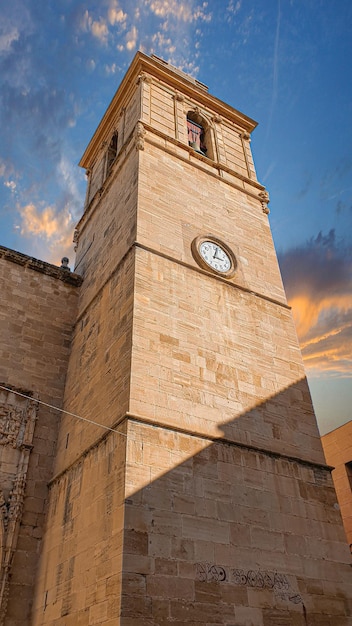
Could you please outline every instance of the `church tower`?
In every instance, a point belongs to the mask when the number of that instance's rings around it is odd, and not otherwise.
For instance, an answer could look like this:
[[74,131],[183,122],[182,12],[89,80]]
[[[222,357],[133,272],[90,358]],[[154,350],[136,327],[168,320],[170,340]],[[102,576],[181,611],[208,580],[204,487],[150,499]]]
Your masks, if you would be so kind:
[[337,626],[350,626],[350,557],[344,537],[329,469],[325,462],[291,313],[286,301],[268,221],[268,193],[257,180],[250,147],[250,135],[257,123],[210,94],[206,86],[156,57],[137,54],[80,161],[88,176],[85,210],[76,230],[77,256],[75,272],[83,277],[66,381],[64,409],[69,413],[62,416],[33,612],[33,626],[89,626],[97,624],[108,626]]

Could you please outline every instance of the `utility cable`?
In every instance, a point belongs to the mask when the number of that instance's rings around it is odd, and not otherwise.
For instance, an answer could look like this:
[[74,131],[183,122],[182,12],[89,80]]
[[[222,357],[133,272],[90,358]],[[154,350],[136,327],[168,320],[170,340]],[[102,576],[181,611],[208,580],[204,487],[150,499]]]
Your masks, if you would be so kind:
[[102,424],[84,417],[78,415],[37,399],[23,393],[19,392],[7,387],[0,384],[0,388],[8,392],[14,393],[14,394],[35,402],[52,409],[66,414],[70,416],[83,421],[102,428],[108,431],[117,433],[118,434],[127,437],[127,435],[115,429]]

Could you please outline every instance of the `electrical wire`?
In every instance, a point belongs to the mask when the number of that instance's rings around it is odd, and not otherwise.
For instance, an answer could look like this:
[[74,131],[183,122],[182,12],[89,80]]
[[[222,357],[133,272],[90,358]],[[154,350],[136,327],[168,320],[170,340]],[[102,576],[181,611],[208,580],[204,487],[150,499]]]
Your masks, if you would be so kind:
[[84,417],[78,415],[37,399],[23,393],[19,392],[7,387],[0,384],[0,389],[4,390],[8,392],[14,393],[14,394],[35,402],[47,407],[75,418],[91,424],[102,428],[108,431],[117,433],[118,434],[127,437],[127,435],[115,429],[102,424]]

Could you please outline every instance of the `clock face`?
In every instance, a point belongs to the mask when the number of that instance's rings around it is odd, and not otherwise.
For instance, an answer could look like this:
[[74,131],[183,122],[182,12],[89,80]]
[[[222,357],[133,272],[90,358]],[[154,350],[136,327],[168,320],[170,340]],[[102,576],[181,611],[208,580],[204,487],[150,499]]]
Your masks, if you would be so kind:
[[215,236],[209,234],[207,235],[200,235],[193,240],[191,246],[191,250],[194,258],[200,267],[206,270],[210,270],[226,279],[231,278],[235,273],[237,266],[237,260],[231,248]]
[[205,263],[218,272],[223,273],[227,273],[230,271],[232,264],[231,258],[221,245],[210,240],[206,240],[199,244],[199,253]]

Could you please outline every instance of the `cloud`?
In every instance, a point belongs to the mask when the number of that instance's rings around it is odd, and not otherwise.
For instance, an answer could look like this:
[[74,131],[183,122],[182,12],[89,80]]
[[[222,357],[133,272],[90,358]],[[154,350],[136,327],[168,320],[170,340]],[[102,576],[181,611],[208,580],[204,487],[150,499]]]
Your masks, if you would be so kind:
[[98,20],[100,21],[94,21],[92,22],[91,31],[93,35],[103,43],[107,42],[108,33],[108,29],[107,24],[102,20]]
[[6,160],[0,158],[0,178],[8,178],[12,175],[14,174],[14,169],[10,163]]
[[84,30],[89,32],[103,44],[106,44],[107,42],[109,32],[106,20],[99,18],[98,20],[94,20],[90,14],[88,10],[86,10],[83,15],[81,23],[81,28]]
[[198,20],[207,21],[211,21],[211,14],[207,10],[208,3],[204,2],[196,7],[192,1],[184,2],[179,2],[179,0],[145,0],[145,6],[147,6],[154,15],[160,18],[168,18],[172,17],[177,19],[178,21],[191,23]]
[[136,46],[138,36],[138,32],[135,26],[133,26],[130,31],[126,34],[126,47],[129,51],[133,50]]
[[115,63],[110,64],[112,65],[105,65],[105,70],[108,75],[114,74],[118,72],[121,68]]
[[198,64],[200,43],[203,33],[203,24],[212,21],[213,15],[208,6],[207,2],[198,3],[193,0],[182,1],[176,0],[140,0],[138,13],[141,24],[139,28],[140,34],[140,49],[148,54],[156,54],[180,69],[195,76],[200,69]]
[[306,244],[279,254],[279,260],[289,304],[291,305],[306,367],[314,373],[325,372],[335,375],[352,376],[352,247],[336,239],[335,231],[331,230],[325,237],[321,232],[316,237],[309,240]]
[[228,6],[226,7],[226,11],[232,16],[236,15],[239,11],[241,7],[241,3],[240,0],[229,0]]
[[156,47],[164,48],[162,49],[166,50],[168,55],[172,55],[175,52],[176,48],[172,41],[173,40],[169,37],[165,36],[165,34],[161,32],[156,32],[152,37],[152,42],[158,46]]
[[13,193],[14,193],[16,189],[16,185],[15,181],[11,180],[4,182],[4,186],[8,188]]
[[0,54],[3,54],[7,52],[11,49],[12,43],[18,40],[20,35],[18,30],[17,27],[12,27],[9,32],[0,33]]
[[127,3],[120,0],[108,0],[104,9],[104,4],[99,6],[99,13],[86,9],[80,16],[78,30],[82,33],[89,33],[99,42],[105,45],[109,58],[105,58],[103,64],[103,70],[106,75],[113,73],[116,66],[116,53],[131,52],[138,48],[148,54],[156,54],[182,70],[196,75],[199,71],[198,64],[199,50],[202,31],[198,25],[210,22],[212,18],[212,13],[209,9],[207,1],[199,2],[191,0],[131,0]]
[[67,206],[64,210],[59,212],[52,206],[46,206],[42,208],[30,203],[22,207],[19,207],[19,212],[21,219],[20,231],[22,236],[26,237],[37,238],[37,243],[36,248],[39,249],[45,248],[49,261],[57,264],[62,256],[72,255],[72,240],[74,224],[72,216]]
[[109,22],[111,25],[120,24],[125,22],[128,16],[127,15],[120,7],[117,1],[113,0],[110,5],[108,11],[108,18]]

